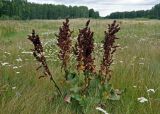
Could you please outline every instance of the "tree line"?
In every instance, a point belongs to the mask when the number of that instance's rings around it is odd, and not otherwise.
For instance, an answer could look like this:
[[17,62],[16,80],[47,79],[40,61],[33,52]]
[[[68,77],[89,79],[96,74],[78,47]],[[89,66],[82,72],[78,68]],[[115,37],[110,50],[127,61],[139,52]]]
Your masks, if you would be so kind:
[[63,5],[45,4],[40,4],[27,2],[27,0],[0,0],[0,17],[1,19],[5,18],[14,19],[24,19],[22,20],[31,19],[54,19],[71,18],[99,18],[99,12],[95,11],[93,10],[95,9],[88,9],[88,7],[84,6],[67,6]]
[[112,13],[108,16],[106,16],[106,18],[115,19],[131,18],[147,18],[156,19],[160,19],[160,4],[158,4],[154,6],[151,10],[147,10],[133,11],[127,12],[129,11],[123,12],[118,12]]

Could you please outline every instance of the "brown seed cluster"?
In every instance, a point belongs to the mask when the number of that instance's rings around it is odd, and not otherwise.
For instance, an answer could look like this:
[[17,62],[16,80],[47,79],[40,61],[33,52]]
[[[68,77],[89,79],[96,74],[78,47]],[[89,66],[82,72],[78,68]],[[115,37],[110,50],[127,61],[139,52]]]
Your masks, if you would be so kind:
[[44,76],[40,76],[39,78],[40,78],[44,77],[49,76],[51,81],[55,84],[55,86],[58,90],[61,95],[62,95],[62,94],[58,86],[53,78],[51,73],[48,67],[45,56],[44,55],[43,47],[39,37],[38,35],[35,35],[35,30],[32,30],[32,35],[28,35],[28,39],[33,43],[34,47],[34,49],[32,49],[33,53],[33,55],[36,59],[37,61],[41,63],[41,67],[40,65],[37,69],[38,70],[42,67],[44,69],[43,74],[44,72]]
[[113,23],[108,25],[108,31],[105,31],[105,36],[104,43],[103,47],[104,51],[103,59],[101,64],[100,73],[103,79],[102,79],[103,81],[102,82],[103,84],[106,80],[107,79],[109,81],[111,77],[111,72],[110,67],[113,61],[113,55],[116,50],[116,48],[119,46],[114,45],[116,39],[118,39],[115,34],[120,30],[120,28],[118,24],[117,25],[115,20]]
[[90,29],[88,26],[89,26],[90,21],[89,19],[86,23],[86,27],[80,30],[79,29],[79,34],[77,39],[77,43],[75,45],[76,52],[78,64],[77,67],[78,71],[82,71],[86,72],[86,71],[94,73],[92,72],[95,72],[94,58],[92,57],[92,53],[94,49],[94,43],[93,34],[94,34]]
[[71,36],[72,32],[69,27],[69,19],[65,19],[67,20],[64,22],[63,21],[63,26],[59,28],[59,33],[60,34],[56,35],[58,42],[57,44],[60,49],[59,54],[58,56],[61,61],[62,59],[62,69],[63,67],[65,71],[67,69],[67,65],[69,62],[71,52],[72,46]]

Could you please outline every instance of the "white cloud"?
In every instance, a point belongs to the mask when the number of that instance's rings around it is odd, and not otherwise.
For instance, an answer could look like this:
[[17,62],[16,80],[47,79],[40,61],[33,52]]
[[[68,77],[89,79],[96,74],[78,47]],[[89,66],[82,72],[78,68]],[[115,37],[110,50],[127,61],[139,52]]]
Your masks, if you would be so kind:
[[121,0],[120,3],[144,3],[146,1],[144,0],[129,0],[131,1],[127,0]]
[[120,11],[118,12],[125,11],[142,10],[151,9],[155,4],[159,3],[159,0],[102,0],[104,1],[96,0],[28,0],[29,2],[44,3],[62,4],[64,4],[68,6],[70,5],[74,6],[75,5],[81,6],[79,5],[88,6],[90,8],[92,8],[96,10],[97,11],[99,11],[101,16],[105,16],[113,12]]

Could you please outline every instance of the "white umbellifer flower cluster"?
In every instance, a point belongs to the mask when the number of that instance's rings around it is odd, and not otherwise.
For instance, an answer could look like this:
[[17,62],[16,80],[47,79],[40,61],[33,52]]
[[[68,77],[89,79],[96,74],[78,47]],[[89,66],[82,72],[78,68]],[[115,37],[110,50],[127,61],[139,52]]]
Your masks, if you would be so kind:
[[27,51],[24,51],[20,53],[24,54],[33,54],[33,52]]
[[13,66],[13,69],[17,69],[18,67],[17,66]]
[[15,90],[16,88],[17,87],[12,87],[12,90]]
[[118,62],[123,63],[123,61],[120,61]]
[[6,52],[3,53],[10,55],[12,53]]
[[4,66],[10,64],[6,62],[3,63],[1,63],[3,67]]
[[100,107],[96,107],[96,110],[98,110],[104,113],[105,114],[110,114],[108,113],[103,109]]
[[[144,97],[141,97],[137,99],[140,103],[148,102],[150,100],[150,96],[149,99],[149,100]],[[151,94],[149,93],[153,93],[157,92],[153,89],[147,89],[148,96]]]
[[139,62],[139,65],[143,65],[145,64],[141,62],[140,64]]
[[22,60],[23,59],[19,58],[15,60],[18,62],[22,62]]
[[133,87],[136,88],[138,87],[134,85]]
[[147,91],[148,93],[152,92],[155,93],[155,90],[153,89],[148,89]]
[[147,100],[145,97],[141,97],[137,99],[140,103],[148,102],[148,98]]

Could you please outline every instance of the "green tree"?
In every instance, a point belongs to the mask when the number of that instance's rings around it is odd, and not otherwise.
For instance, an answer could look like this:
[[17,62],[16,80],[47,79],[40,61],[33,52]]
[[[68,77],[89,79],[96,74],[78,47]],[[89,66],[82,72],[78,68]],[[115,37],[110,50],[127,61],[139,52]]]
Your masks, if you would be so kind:
[[[85,18],[89,17],[89,9],[87,7],[83,6],[70,6],[68,7],[64,5],[45,4],[39,4],[27,2],[27,0],[0,0],[0,10],[1,8],[0,16],[4,15],[10,17],[10,18],[21,19],[25,20],[26,19],[58,19],[70,17],[71,18]],[[94,12],[94,10],[93,9],[93,13],[92,17],[94,18],[98,18],[99,17],[99,13],[98,12]]]

